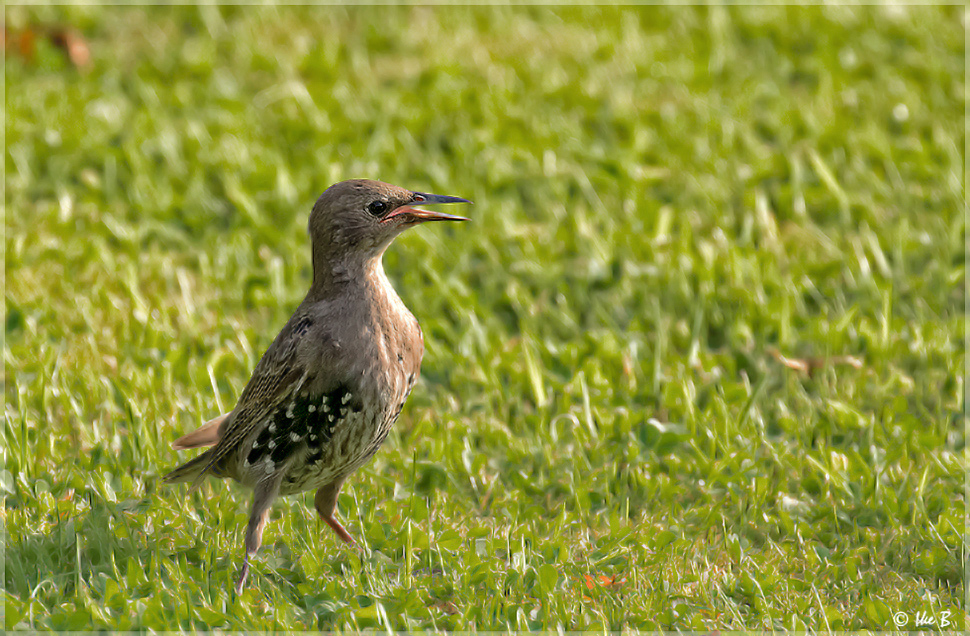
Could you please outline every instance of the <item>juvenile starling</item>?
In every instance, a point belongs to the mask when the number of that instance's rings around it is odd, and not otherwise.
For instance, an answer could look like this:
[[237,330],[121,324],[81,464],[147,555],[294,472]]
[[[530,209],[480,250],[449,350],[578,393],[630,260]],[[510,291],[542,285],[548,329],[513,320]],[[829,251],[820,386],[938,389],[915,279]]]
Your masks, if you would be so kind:
[[331,186],[319,197],[309,217],[313,278],[308,294],[258,363],[235,408],[173,443],[176,450],[208,446],[212,448],[164,476],[167,483],[190,482],[195,490],[207,475],[234,479],[255,492],[245,540],[246,552],[235,590],[240,594],[248,574],[249,560],[258,550],[271,503],[278,497],[317,488],[314,503],[318,514],[345,543],[354,541],[334,516],[337,495],[346,478],[370,459],[382,444],[416,381],[424,349],[420,326],[390,285],[382,266],[382,255],[393,239],[407,228],[428,221],[454,221],[467,219],[416,207],[442,203],[469,203],[463,198],[420,193],[372,180],[349,180]]

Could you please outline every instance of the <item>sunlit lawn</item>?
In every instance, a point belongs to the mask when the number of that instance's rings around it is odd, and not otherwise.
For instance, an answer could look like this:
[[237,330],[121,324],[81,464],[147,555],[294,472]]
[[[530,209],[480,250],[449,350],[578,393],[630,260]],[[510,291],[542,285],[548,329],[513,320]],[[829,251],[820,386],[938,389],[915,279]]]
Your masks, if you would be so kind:
[[[6,628],[51,629],[730,630],[734,629],[893,630],[897,611],[915,628],[916,611],[959,630],[964,622],[965,325],[964,12],[963,8],[316,8],[6,8],[7,29],[39,31],[32,60],[8,50],[5,69],[5,460]],[[421,381],[382,452],[344,488],[339,511],[362,548],[347,548],[315,517],[311,493],[277,503],[247,591],[236,598],[230,584],[240,563],[250,493],[216,480],[196,494],[159,484],[159,475],[192,454],[171,451],[173,439],[233,406],[253,367],[308,288],[310,259],[305,227],[312,201],[331,183],[354,176],[473,199],[472,225],[423,227],[399,239],[384,259],[390,277],[423,326],[428,349]],[[91,68],[75,69],[38,29],[71,24],[91,48]]]

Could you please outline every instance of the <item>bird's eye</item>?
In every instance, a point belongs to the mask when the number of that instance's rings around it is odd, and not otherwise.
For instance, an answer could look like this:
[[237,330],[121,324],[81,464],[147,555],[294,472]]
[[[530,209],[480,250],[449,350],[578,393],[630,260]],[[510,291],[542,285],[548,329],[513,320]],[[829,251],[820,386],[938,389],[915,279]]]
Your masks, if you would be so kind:
[[383,201],[378,200],[370,203],[367,207],[368,212],[374,216],[379,216],[383,214],[388,208],[388,204]]

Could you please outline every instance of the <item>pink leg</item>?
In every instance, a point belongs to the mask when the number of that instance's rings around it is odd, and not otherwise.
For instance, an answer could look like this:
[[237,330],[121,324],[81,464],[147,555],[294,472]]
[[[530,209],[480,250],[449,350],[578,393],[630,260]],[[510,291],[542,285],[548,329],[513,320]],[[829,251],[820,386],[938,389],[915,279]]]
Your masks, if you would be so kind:
[[355,544],[354,540],[346,530],[334,516],[334,512],[336,505],[336,500],[343,482],[343,478],[330,484],[325,485],[318,489],[314,501],[315,507],[321,519],[329,525],[340,539],[348,544]]
[[256,487],[255,492],[253,506],[246,534],[244,562],[235,586],[236,593],[241,594],[248,576],[250,557],[254,556],[260,547],[263,531],[269,515],[270,507],[278,492],[279,484],[275,482],[263,482]]

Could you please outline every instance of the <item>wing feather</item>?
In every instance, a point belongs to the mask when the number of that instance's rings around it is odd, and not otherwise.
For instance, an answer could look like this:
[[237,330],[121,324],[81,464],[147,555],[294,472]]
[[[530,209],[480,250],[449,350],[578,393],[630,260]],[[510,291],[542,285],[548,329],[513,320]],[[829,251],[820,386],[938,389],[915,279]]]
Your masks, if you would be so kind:
[[275,411],[298,391],[308,376],[308,370],[301,365],[297,354],[300,340],[312,326],[312,320],[309,316],[297,314],[292,317],[258,363],[249,382],[243,391],[225,430],[221,432],[220,441],[207,453],[208,461],[192,482],[192,488],[197,487],[208,472],[233,451],[257,428],[268,425]]

